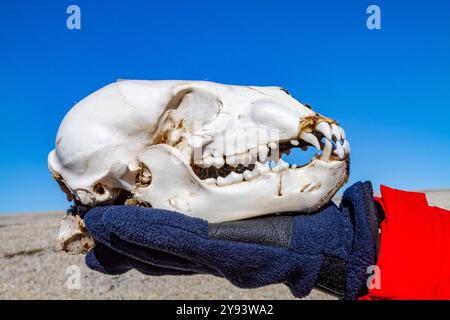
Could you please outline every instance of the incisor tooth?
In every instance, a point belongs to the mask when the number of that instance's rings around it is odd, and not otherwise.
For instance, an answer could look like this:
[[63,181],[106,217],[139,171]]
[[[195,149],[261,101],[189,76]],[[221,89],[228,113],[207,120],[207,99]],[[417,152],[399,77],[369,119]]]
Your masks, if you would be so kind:
[[337,149],[333,150],[333,153],[337,155],[340,159],[343,159],[345,155],[344,149],[343,148],[339,142],[336,142],[336,148]]
[[331,155],[332,147],[332,145],[330,141],[326,139],[325,140],[325,146],[324,146],[321,158],[322,161],[328,161]]
[[316,125],[316,131],[318,131],[322,133],[327,139],[331,141],[332,139],[331,129],[329,124],[326,122],[322,121]]
[[340,131],[342,141],[343,140],[347,139],[346,138],[345,130],[344,129],[340,127],[339,129]]
[[341,140],[341,136],[339,128],[336,124],[332,123],[334,124],[331,124],[331,131],[333,136],[336,137],[337,140]]
[[294,146],[298,146],[299,145],[299,141],[297,140],[290,140],[290,143]]
[[300,136],[301,139],[309,143],[315,147],[316,149],[321,150],[319,142],[317,138],[314,134],[306,132],[302,132]]
[[343,148],[348,155],[350,152],[350,145],[348,141],[346,139],[343,144]]

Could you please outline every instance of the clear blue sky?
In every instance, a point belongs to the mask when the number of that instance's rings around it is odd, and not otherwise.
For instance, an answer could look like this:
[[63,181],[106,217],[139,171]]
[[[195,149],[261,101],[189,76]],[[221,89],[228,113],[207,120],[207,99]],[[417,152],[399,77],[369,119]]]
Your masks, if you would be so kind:
[[[346,130],[352,146],[351,182],[370,179],[377,189],[380,183],[402,189],[450,188],[450,2],[442,0],[412,1],[302,1],[298,0],[286,1],[199,1],[61,1],[40,0],[36,1],[5,1],[0,6],[0,117],[1,121],[0,194],[0,213],[65,209],[67,205],[64,196],[47,171],[47,154],[52,149],[59,124],[66,112],[78,101],[95,90],[119,78],[160,79],[202,79],[233,84],[280,85],[286,88],[297,98],[312,105],[319,112],[338,120]],[[366,8],[371,4],[379,4],[382,14],[382,30],[366,29]],[[81,9],[81,30],[67,30],[66,25],[66,7],[76,3]]]

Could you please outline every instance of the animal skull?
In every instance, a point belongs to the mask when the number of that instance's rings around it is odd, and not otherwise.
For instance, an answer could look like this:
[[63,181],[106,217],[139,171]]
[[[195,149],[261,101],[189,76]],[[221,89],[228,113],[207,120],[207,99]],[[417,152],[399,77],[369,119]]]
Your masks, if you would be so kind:
[[[348,178],[350,147],[343,130],[335,121],[320,115],[291,97],[287,91],[278,87],[238,86],[199,81],[137,81],[127,80],[113,83],[93,93],[74,106],[65,117],[58,131],[55,148],[48,156],[49,169],[67,195],[75,204],[89,207],[111,204],[136,204],[178,211],[190,216],[203,218],[211,222],[219,222],[243,219],[277,212],[300,211],[309,212],[318,209],[329,200]],[[280,159],[280,154],[289,153],[291,149],[315,147],[318,151],[308,164],[300,166],[290,165]]]

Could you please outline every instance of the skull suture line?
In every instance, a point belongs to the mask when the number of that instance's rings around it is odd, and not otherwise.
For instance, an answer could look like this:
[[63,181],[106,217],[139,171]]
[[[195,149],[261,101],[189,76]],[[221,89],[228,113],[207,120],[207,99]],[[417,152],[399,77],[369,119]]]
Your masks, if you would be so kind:
[[[319,208],[329,200],[348,178],[350,148],[343,129],[333,120],[320,115],[291,97],[284,89],[277,87],[258,87],[226,85],[200,81],[135,81],[127,80],[111,84],[93,93],[74,106],[64,119],[57,134],[56,147],[49,155],[49,169],[62,188],[76,204],[88,207],[111,204],[137,204],[173,210],[214,222],[230,221],[278,212],[299,211],[310,212]],[[316,147],[317,153],[308,164],[290,165],[280,159],[279,154],[288,153],[294,148]]]

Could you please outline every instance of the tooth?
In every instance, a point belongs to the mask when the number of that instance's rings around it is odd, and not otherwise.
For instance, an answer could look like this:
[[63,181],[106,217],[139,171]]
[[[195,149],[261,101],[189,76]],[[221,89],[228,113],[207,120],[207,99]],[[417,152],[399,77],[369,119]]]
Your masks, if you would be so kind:
[[214,178],[210,178],[203,180],[204,183],[210,185],[215,185],[216,183],[216,179]]
[[340,132],[341,136],[341,139],[343,140],[347,139],[346,138],[345,130],[343,128],[339,127]]
[[269,150],[267,146],[261,145],[258,148],[258,156],[260,161],[263,162],[266,160]]
[[273,169],[272,167],[272,171],[277,172],[277,173],[285,170],[289,168],[289,164],[287,163],[281,159],[280,158],[277,164]]
[[242,182],[243,180],[243,176],[244,175],[233,172],[231,172],[227,177],[227,178],[229,177],[232,182],[233,183]]
[[249,153],[250,163],[248,164],[254,164],[257,160],[258,154],[258,150],[257,148],[253,148],[249,150],[248,155]]
[[230,155],[226,156],[226,162],[228,165],[235,166],[237,165],[237,159],[235,155]]
[[219,186],[224,186],[226,185],[226,181],[225,178],[219,176],[216,181],[216,184]]
[[273,142],[270,142],[268,145],[269,148],[273,150],[277,149],[278,146],[277,143]]
[[333,150],[333,153],[337,155],[340,159],[343,159],[345,155],[345,152],[343,148],[339,142],[336,142],[336,148],[337,149]]
[[270,168],[264,165],[259,162],[256,162],[255,165],[255,167],[253,171],[256,171],[258,173],[265,173],[271,170],[270,169]]
[[337,125],[333,123],[332,125],[331,123],[331,130],[332,134],[337,140],[341,140],[341,136],[339,127]]
[[248,157],[246,153],[241,153],[236,156],[236,160],[237,164],[241,164],[245,165],[247,164],[246,162],[248,161]]
[[317,138],[314,134],[306,132],[302,132],[300,136],[301,139],[309,143],[315,147],[316,149],[321,150],[321,148],[319,142]]
[[292,169],[296,169],[297,167],[297,165],[295,164],[291,166]]
[[299,141],[297,140],[290,140],[290,143],[294,146],[298,146],[299,145]]
[[346,139],[343,144],[343,148],[345,151],[345,153],[349,154],[350,152],[350,145],[348,141]]
[[220,186],[225,186],[229,185],[243,181],[243,176],[242,174],[238,174],[234,172],[231,172],[228,176],[224,178],[222,177],[218,177],[217,181],[217,185]]
[[332,147],[332,145],[330,141],[326,139],[325,140],[325,146],[324,146],[321,158],[322,161],[328,161],[331,155]]
[[202,161],[206,168],[207,167],[211,167],[214,163],[214,158],[212,157],[206,157],[208,158],[204,158],[203,161]]
[[217,157],[214,157],[214,159],[213,166],[218,169],[222,167],[225,163],[224,158],[221,156]]
[[249,181],[256,177],[258,173],[258,172],[247,170],[246,169],[243,173],[243,176],[244,180]]
[[327,139],[331,141],[332,139],[331,129],[329,124],[326,122],[322,121],[316,125],[316,131],[318,131],[322,133]]

